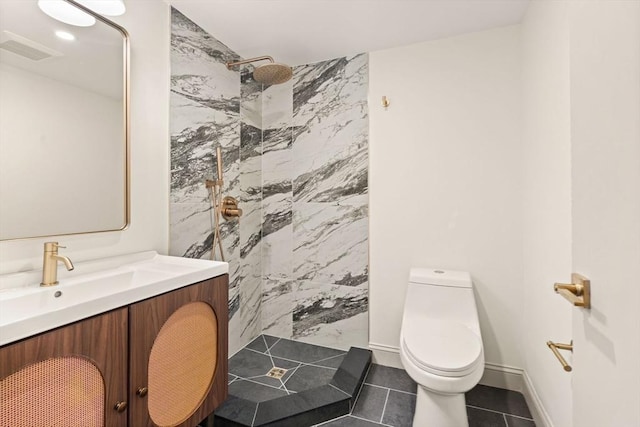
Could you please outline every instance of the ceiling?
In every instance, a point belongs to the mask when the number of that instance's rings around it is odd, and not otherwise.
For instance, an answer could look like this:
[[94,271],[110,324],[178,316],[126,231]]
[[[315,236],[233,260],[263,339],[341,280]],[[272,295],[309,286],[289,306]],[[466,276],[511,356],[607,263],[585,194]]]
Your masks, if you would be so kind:
[[526,10],[529,0],[168,0],[171,4],[212,35],[245,58],[266,55],[272,55],[276,61],[294,65],[309,63],[363,52],[367,52],[519,23]]
[[[35,61],[4,49],[0,49],[0,66],[14,67],[115,99],[123,99],[123,36],[119,31],[99,21],[92,27],[77,27],[60,22],[48,16],[38,8],[36,0],[0,0],[0,44],[12,38],[9,34],[19,37],[22,42],[33,43],[55,54],[45,59]],[[77,38],[73,41],[66,41],[56,37],[54,33],[59,30],[69,32]]]

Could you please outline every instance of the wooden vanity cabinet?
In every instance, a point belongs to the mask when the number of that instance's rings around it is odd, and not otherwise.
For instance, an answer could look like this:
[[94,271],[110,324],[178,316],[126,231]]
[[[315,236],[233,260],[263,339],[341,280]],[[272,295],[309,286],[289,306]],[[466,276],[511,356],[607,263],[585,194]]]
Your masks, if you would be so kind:
[[227,397],[228,381],[227,343],[228,315],[227,303],[228,275],[222,275],[56,329],[0,348],[0,426],[32,427],[52,425],[52,420],[66,427],[123,427],[166,426],[193,427],[214,411]]
[[228,312],[227,305],[228,275],[224,275],[131,305],[129,311],[130,341],[130,427],[168,426],[193,427],[214,411],[227,397],[228,383],[227,338]]
[[128,339],[127,320],[128,308],[122,308],[68,325],[0,348],[0,425],[16,427],[47,426],[54,420],[60,425],[71,427],[85,427],[96,426],[127,427],[126,405],[121,413],[114,409],[116,404],[126,402],[128,393],[127,382]]

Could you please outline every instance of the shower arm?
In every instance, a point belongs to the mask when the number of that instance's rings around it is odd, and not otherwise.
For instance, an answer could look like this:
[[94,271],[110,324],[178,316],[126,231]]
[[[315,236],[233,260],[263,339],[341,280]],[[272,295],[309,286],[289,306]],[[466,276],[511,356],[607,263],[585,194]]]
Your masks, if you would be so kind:
[[230,69],[235,66],[265,60],[267,60],[274,64],[275,60],[270,56],[262,56],[260,57],[252,58],[235,62],[227,62],[226,65],[228,69]]

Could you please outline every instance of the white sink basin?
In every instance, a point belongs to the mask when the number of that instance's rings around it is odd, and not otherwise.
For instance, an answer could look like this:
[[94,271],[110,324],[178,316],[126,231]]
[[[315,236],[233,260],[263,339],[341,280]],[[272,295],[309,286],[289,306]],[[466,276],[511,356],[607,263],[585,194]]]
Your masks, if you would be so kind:
[[228,264],[224,262],[191,259],[158,255],[155,251],[140,253],[75,264],[75,270],[67,273],[62,265],[59,266],[59,285],[50,287],[40,287],[41,271],[18,273],[0,276],[0,346],[101,313],[217,276],[228,273]]

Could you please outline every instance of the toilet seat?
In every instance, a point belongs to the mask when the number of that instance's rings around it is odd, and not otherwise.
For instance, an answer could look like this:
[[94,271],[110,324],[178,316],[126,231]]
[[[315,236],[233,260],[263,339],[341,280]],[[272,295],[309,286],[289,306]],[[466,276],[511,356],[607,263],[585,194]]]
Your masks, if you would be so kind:
[[453,321],[440,321],[427,318],[423,316],[416,316],[416,319],[406,319],[403,325],[402,344],[409,359],[418,367],[433,374],[446,377],[462,377],[474,371],[482,356],[482,343],[479,336],[466,326],[461,323]]

